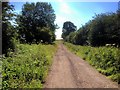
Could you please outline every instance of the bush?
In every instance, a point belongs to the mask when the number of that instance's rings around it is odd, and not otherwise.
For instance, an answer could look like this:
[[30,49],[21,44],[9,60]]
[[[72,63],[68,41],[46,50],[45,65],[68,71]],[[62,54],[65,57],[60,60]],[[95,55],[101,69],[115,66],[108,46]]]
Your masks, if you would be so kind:
[[56,45],[44,45],[38,44],[40,45],[31,44],[33,45],[24,44],[21,44],[17,45],[18,50],[16,54],[15,54],[11,52],[12,54],[8,57],[3,58],[3,62],[2,73],[3,80],[2,83],[3,89],[12,88],[40,88],[42,87],[42,83],[44,83],[45,78],[47,75],[49,67],[51,64],[53,56],[56,50]]
[[119,84],[120,82],[120,75],[118,74],[120,74],[119,70],[120,66],[119,62],[120,64],[120,50],[119,48],[111,47],[97,47],[83,46],[79,46],[68,43],[64,43],[70,50],[76,54],[81,57],[85,60],[86,60],[93,66],[101,73],[107,76],[113,80],[118,82]]

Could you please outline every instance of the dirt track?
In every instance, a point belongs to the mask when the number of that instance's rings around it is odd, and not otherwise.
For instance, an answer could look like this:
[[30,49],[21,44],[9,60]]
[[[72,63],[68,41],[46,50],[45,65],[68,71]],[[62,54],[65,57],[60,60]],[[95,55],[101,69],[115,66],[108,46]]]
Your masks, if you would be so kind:
[[63,44],[60,44],[58,48],[58,50],[54,58],[53,63],[53,64],[50,71],[45,83],[44,88],[118,88],[118,87],[117,83],[114,83],[103,75],[99,73],[91,66],[85,61],[80,58],[72,53],[68,50],[67,49]]

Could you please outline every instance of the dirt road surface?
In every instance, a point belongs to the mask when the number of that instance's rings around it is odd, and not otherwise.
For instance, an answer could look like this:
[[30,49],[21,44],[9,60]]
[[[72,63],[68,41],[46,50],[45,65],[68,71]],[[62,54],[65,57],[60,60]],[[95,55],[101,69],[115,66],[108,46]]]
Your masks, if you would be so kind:
[[77,56],[69,51],[63,44],[61,44],[58,46],[58,50],[54,58],[52,66],[50,70],[44,86],[44,88],[118,88],[118,87],[117,83],[113,82],[107,78],[103,75],[98,72],[98,71],[88,64],[88,63]]

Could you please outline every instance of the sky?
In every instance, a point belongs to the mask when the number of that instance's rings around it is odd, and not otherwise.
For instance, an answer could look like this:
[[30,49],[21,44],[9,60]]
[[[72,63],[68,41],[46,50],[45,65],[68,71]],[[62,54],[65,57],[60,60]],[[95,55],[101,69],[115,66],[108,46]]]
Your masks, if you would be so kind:
[[[90,20],[94,18],[92,17],[96,15],[95,14],[105,13],[110,12],[116,12],[116,11],[118,8],[118,2],[80,2],[76,1],[78,2],[73,1],[69,2],[65,2],[65,0],[57,0],[53,2],[53,1],[50,2],[55,12],[56,16],[55,24],[57,24],[60,28],[55,30],[57,31],[55,32],[56,36],[57,39],[61,39],[61,38],[63,23],[67,21],[72,21],[70,22],[74,23],[75,27],[76,25],[78,30],[79,28]],[[16,13],[20,13],[22,7],[25,2],[10,2],[10,4],[14,5],[15,11]],[[35,0],[34,1],[35,3]]]

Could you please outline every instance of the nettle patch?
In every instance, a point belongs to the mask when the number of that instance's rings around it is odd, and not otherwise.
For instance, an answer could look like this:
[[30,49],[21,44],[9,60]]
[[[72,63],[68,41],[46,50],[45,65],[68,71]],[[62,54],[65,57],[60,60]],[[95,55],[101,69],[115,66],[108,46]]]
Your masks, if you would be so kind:
[[106,46],[102,47],[94,47],[86,46],[74,45],[69,43],[65,43],[66,46],[73,52],[77,55],[81,57],[85,60],[86,60],[93,66],[101,73],[105,75],[109,78],[113,80],[114,81],[118,81],[116,82],[120,83],[120,75],[119,70],[120,66],[119,62],[120,64],[120,49],[115,47],[104,47]]
[[37,45],[33,44],[31,45],[23,44],[19,44],[21,45],[17,45],[18,50],[16,54],[15,54],[11,52],[10,56],[9,57],[5,57],[1,60],[3,61],[2,68],[2,86],[4,89],[11,88],[41,88],[43,83],[45,82],[45,78],[47,75],[50,64],[51,66],[53,56],[56,50],[57,45],[40,45],[42,44]]

